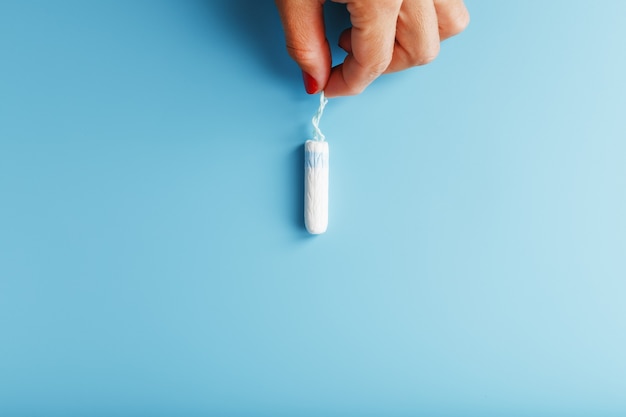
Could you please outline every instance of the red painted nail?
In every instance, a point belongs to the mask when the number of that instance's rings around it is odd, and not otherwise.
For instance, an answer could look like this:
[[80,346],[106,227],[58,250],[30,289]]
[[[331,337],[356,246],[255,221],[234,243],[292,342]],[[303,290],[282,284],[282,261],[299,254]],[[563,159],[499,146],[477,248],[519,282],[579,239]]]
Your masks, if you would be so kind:
[[303,79],[306,92],[309,94],[314,94],[318,92],[319,88],[318,82],[310,75],[307,73],[303,71],[302,74]]

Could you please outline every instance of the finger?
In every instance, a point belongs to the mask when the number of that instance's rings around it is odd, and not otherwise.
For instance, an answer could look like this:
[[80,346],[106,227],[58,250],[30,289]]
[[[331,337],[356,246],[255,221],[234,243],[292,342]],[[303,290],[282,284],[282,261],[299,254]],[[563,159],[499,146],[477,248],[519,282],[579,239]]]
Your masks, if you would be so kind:
[[417,66],[426,64],[435,59],[439,52],[440,43],[437,13],[432,0],[407,0],[403,4],[399,14],[396,35],[396,40],[393,59],[386,72],[394,72]]
[[444,40],[460,33],[468,26],[470,19],[469,13],[463,1],[461,0],[435,0],[434,4],[437,12],[440,39]]
[[349,0],[333,0],[342,3],[346,3],[350,16],[352,27],[350,34],[350,41],[351,51],[342,63],[332,70],[325,92],[329,97],[359,94],[376,78],[385,71],[392,59],[397,18],[401,2],[400,0],[377,0],[356,2]]
[[338,44],[342,49],[348,53],[352,53],[351,38],[351,28],[347,28],[349,29],[344,30],[339,37],[339,41]]
[[325,33],[323,10],[323,0],[275,0],[285,32],[286,44],[289,55],[293,58],[302,70],[306,89],[309,94],[321,92],[328,80],[331,66],[331,53]]

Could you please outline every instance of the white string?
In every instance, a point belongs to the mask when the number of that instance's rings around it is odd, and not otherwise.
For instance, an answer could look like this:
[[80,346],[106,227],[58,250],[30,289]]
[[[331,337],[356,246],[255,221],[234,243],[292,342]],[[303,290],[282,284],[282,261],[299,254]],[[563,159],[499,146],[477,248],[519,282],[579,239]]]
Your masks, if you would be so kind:
[[321,118],[323,114],[324,109],[328,101],[325,96],[323,90],[320,96],[320,104],[318,109],[316,113],[312,119],[312,124],[314,129],[313,134],[313,139],[319,141],[325,141],[325,135],[321,131],[319,127],[319,123]]

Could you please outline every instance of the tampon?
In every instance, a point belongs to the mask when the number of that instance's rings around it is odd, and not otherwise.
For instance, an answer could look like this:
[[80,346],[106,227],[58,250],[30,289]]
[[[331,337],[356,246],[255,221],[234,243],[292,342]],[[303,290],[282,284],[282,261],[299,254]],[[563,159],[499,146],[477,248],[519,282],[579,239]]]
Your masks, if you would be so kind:
[[328,222],[328,202],[329,180],[329,152],[328,141],[308,140],[305,143],[305,182],[304,187],[305,199],[304,203],[305,213],[305,226],[309,233],[314,234],[319,234],[323,233],[327,230]]

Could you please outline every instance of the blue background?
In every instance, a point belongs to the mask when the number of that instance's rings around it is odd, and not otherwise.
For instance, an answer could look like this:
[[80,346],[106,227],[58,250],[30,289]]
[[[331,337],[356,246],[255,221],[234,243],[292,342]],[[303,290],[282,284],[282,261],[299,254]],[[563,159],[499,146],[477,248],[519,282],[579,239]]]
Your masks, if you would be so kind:
[[[444,43],[439,59],[429,65],[379,79],[361,96],[331,100],[321,124],[331,147],[330,226],[325,236],[309,237],[302,224],[302,143],[312,135],[309,122],[319,100],[304,93],[298,68],[287,56],[278,17],[271,1],[0,1],[0,414],[7,416],[137,416],[142,415],[309,416],[614,416],[626,414],[626,106],[625,1],[467,1],[473,20],[465,33]],[[331,43],[347,22],[342,6],[327,4]]]

